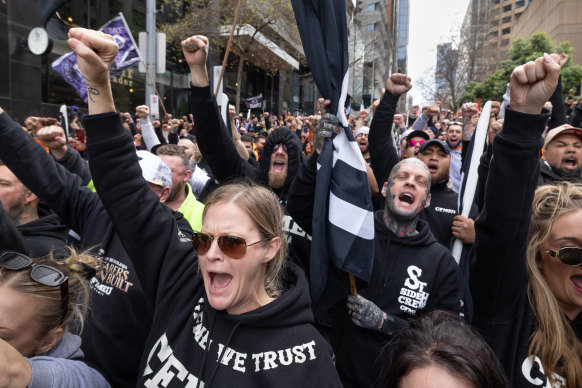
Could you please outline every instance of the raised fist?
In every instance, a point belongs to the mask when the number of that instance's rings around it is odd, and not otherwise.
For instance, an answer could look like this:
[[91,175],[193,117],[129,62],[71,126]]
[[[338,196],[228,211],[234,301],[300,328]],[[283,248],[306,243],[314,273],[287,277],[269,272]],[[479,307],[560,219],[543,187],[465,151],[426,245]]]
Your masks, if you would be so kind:
[[140,118],[142,120],[147,120],[149,116],[149,107],[146,105],[141,105],[136,107],[136,116]]
[[48,148],[53,149],[57,149],[62,147],[66,145],[66,139],[64,131],[61,127],[52,125],[40,129],[37,133],[37,138],[43,142]]
[[439,116],[440,112],[440,110],[438,106],[425,106],[427,107],[423,107],[422,111],[427,115],[429,116],[433,116],[434,117]]
[[462,106],[462,114],[464,118],[469,118],[479,113],[478,104],[474,103],[464,103]]
[[83,75],[87,86],[99,88],[109,85],[109,70],[118,52],[118,46],[111,35],[104,34],[103,32],[81,28],[71,28],[69,32],[68,44],[76,55],[79,69]]
[[181,44],[183,51],[184,57],[188,65],[191,69],[194,67],[205,67],[208,54],[209,44],[208,38],[204,36],[200,35],[196,35],[188,38],[182,41]]
[[493,118],[497,117],[500,111],[501,103],[498,101],[491,101],[491,110],[490,117]]
[[412,87],[411,81],[410,77],[409,77],[404,74],[394,73],[389,78],[386,83],[386,89],[392,93],[395,94],[401,95],[409,91]]
[[561,69],[560,62],[560,57],[556,54],[549,55],[544,53],[544,56],[537,58],[535,62],[531,61],[514,69],[510,79],[510,109],[520,112],[531,114],[540,114],[543,106],[553,93],[557,85]]

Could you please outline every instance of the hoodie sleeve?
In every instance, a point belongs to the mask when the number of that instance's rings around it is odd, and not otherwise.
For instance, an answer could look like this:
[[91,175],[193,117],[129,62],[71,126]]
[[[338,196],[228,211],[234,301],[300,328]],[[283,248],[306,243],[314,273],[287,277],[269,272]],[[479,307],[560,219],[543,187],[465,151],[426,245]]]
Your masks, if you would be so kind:
[[251,165],[241,158],[236,150],[232,137],[220,115],[215,97],[211,93],[210,86],[204,87],[199,87],[191,86],[190,110],[196,123],[196,136],[197,142],[203,157],[208,163],[217,180],[221,183],[233,178],[240,177],[248,177],[256,181],[258,178],[258,172],[253,169]]
[[398,100],[400,96],[396,94],[386,91],[375,113],[370,127],[369,138],[369,147],[372,169],[380,190],[387,179],[392,169],[399,161],[398,154],[393,142],[391,130]]
[[80,177],[69,172],[55,161],[42,147],[4,112],[0,116],[0,158],[18,178],[21,182],[50,206],[68,226],[82,235],[88,222],[99,202],[98,196],[83,185]]
[[515,314],[516,305],[526,291],[526,271],[525,254],[527,246],[527,236],[531,214],[531,207],[540,171],[539,157],[543,141],[542,136],[549,114],[526,114],[514,111],[508,108],[505,113],[505,121],[502,131],[496,134],[493,145],[493,156],[490,163],[484,198],[484,207],[475,224],[476,238],[474,246],[476,253],[476,262],[472,270],[471,287],[475,309],[474,321],[497,319],[507,319]]
[[567,123],[565,104],[563,97],[562,76],[560,75],[557,86],[549,100],[552,104],[552,110],[550,119],[548,123],[548,128],[550,130],[566,123]]
[[41,356],[28,359],[32,369],[32,378],[28,388],[109,388],[110,386],[104,377],[97,371],[81,361],[62,358],[57,358]]
[[175,284],[180,278],[189,274],[195,275],[195,254],[190,242],[180,242],[183,234],[169,208],[161,203],[159,198],[149,187],[143,177],[131,136],[123,128],[119,114],[114,112],[85,116],[83,119],[87,133],[87,148],[91,162],[90,167],[96,189],[122,243],[133,263],[147,298],[153,304],[157,304],[172,290],[176,291]]
[[78,151],[67,145],[67,151],[64,157],[60,159],[55,159],[57,162],[70,172],[77,175],[82,178],[82,183],[84,186],[88,185],[91,180],[91,176],[89,170],[88,164],[81,156]]

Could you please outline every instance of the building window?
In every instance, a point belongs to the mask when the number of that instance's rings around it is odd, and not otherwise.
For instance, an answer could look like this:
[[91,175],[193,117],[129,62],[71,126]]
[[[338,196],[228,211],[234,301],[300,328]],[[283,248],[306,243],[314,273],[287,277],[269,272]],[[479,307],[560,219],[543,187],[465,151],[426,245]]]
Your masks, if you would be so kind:
[[501,40],[501,46],[505,46],[509,45],[509,39],[503,39],[505,40]]
[[374,31],[375,29],[375,24],[376,23],[367,25],[367,31]]
[[507,12],[511,11],[512,7],[512,4],[507,4],[509,5],[504,6],[502,9],[503,12]]
[[493,10],[491,10],[490,15],[490,17],[493,17],[498,15],[499,13],[499,8]]
[[515,3],[515,9],[521,8],[521,7],[525,6],[525,0],[521,0],[516,2]]
[[508,16],[503,18],[501,23],[504,24],[511,22],[511,16]]
[[491,3],[494,5],[496,5],[500,3],[500,0],[491,0]]
[[492,31],[491,33],[490,31],[488,38],[490,39],[497,38],[498,36],[498,31]]
[[502,35],[506,35],[510,33],[511,28],[509,27],[507,28],[506,28],[501,31]]
[[371,3],[373,4],[369,4],[367,8],[368,11],[376,11],[377,9],[377,7],[378,3]]
[[491,20],[490,26],[493,27],[497,27],[499,24],[499,20],[493,20],[492,22]]

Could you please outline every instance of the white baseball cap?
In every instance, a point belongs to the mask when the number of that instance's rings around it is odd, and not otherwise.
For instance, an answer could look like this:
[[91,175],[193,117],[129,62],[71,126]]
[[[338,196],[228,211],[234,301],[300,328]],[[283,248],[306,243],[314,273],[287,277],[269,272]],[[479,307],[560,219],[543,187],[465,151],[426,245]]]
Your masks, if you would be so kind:
[[137,154],[143,177],[147,182],[172,189],[172,172],[168,165],[160,158],[156,155],[144,150],[138,150]]

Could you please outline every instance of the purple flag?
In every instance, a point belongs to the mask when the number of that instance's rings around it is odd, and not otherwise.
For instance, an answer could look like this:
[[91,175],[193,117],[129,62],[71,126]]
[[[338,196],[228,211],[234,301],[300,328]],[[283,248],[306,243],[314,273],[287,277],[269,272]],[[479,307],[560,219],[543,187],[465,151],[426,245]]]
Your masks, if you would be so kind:
[[[119,51],[110,70],[110,76],[118,76],[124,69],[135,63],[140,61],[140,55],[131,34],[126,25],[122,15],[119,15],[101,27],[100,31],[113,36],[119,47]],[[72,51],[60,57],[52,63],[52,68],[68,83],[75,88],[82,99],[87,103],[87,94],[85,81],[78,67],[76,55]]]

